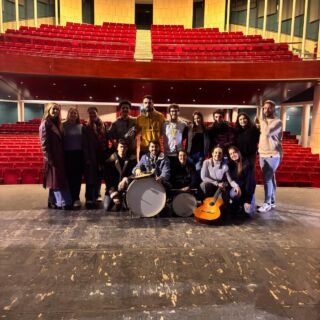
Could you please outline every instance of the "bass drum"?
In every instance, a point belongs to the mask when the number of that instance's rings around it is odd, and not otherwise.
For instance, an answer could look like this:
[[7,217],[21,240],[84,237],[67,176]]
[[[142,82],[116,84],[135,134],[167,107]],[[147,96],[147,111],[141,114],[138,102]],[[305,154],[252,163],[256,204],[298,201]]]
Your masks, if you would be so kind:
[[164,207],[166,203],[166,192],[164,188],[161,183],[156,182],[154,178],[149,177],[132,181],[127,190],[126,198],[126,202],[128,207],[133,214],[138,215],[145,217],[152,217],[156,215],[161,212]]
[[183,217],[187,217],[192,216],[194,211],[197,206],[197,202],[196,197],[189,193],[180,193],[173,198],[172,204],[172,208],[174,212],[177,216]]

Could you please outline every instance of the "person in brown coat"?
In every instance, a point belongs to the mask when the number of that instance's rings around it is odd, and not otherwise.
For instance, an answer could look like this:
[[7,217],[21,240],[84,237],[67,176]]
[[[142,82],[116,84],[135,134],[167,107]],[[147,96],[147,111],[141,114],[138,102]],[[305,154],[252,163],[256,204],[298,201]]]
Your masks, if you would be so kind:
[[60,105],[51,102],[47,107],[47,111],[45,112],[39,129],[40,141],[41,143],[44,161],[44,173],[43,184],[44,188],[49,188],[48,208],[72,209],[72,203],[68,187],[65,171],[62,128],[60,115],[61,109]]

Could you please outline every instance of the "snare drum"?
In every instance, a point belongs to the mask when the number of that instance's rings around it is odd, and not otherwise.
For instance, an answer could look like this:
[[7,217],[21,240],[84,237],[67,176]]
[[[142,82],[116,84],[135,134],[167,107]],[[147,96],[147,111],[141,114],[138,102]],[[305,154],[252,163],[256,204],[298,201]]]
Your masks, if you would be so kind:
[[127,205],[131,212],[137,215],[144,217],[152,217],[156,215],[161,212],[165,205],[166,201],[166,192],[164,188],[161,183],[156,182],[154,178],[148,177],[149,178],[140,179],[132,181],[127,190],[126,199]]
[[172,203],[172,208],[176,215],[180,216],[181,217],[188,217],[192,215],[194,210],[197,206],[197,201],[194,195],[193,195],[189,193],[180,193],[174,197]]

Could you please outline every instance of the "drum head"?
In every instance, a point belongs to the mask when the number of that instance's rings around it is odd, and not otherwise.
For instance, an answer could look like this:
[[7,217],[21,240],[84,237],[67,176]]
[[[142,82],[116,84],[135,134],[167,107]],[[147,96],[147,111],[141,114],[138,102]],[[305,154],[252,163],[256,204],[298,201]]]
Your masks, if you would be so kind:
[[181,193],[174,197],[172,204],[173,211],[174,211],[176,215],[183,217],[188,217],[192,215],[194,211],[194,210],[197,206],[197,201],[195,197],[191,194],[187,193]]
[[156,215],[161,212],[165,205],[166,201],[166,193],[164,187],[159,183],[154,180],[154,178],[146,178],[144,179],[136,180],[132,182],[129,186],[127,191],[126,198],[127,204],[130,210],[135,214],[145,217],[152,217]]

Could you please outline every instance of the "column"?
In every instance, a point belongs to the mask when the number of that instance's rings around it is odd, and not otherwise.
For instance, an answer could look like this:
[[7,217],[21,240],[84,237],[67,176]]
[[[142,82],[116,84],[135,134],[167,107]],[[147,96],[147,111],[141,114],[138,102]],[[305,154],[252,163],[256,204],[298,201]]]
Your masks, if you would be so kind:
[[268,0],[263,0],[265,1],[264,4],[264,11],[263,26],[263,38],[265,38],[266,34],[266,28],[267,18],[267,14]]
[[37,27],[38,27],[38,19],[37,4],[37,0],[34,0],[34,26]]
[[15,6],[16,22],[16,29],[18,30],[20,26],[19,21],[19,0],[15,0]]
[[225,111],[225,115],[224,119],[225,117],[225,121],[229,122],[230,120],[230,116],[229,109],[226,109]]
[[312,150],[312,153],[316,154],[320,154],[320,82],[319,82],[315,85],[314,90],[313,104],[312,119],[311,135],[310,140],[310,146]]
[[283,131],[287,130],[286,129],[286,114],[287,108],[284,106],[280,106],[280,118],[282,122],[283,126]]
[[249,29],[250,15],[250,0],[247,0],[247,8],[246,23],[246,35],[250,34],[249,33]]
[[238,108],[233,108],[232,111],[232,122],[235,123],[237,119],[238,115]]
[[3,20],[3,8],[2,4],[3,4],[2,0],[0,2],[0,33],[4,33]]
[[58,12],[58,0],[55,0],[55,25],[59,25],[58,14],[59,10]]
[[305,54],[305,48],[306,36],[307,26],[308,8],[308,0],[305,0],[304,16],[303,27],[302,45],[301,52],[301,57],[304,58]]
[[18,121],[24,121],[24,102],[25,101],[21,100],[20,96],[18,96],[17,107],[18,117]]
[[227,16],[226,27],[226,31],[229,32],[230,32],[230,6],[231,0],[227,0]]
[[[294,36],[295,20],[295,12],[296,4],[296,0],[293,0],[292,7],[292,21],[291,25],[290,40],[291,44],[293,42]],[[293,44],[290,45],[291,49],[292,51],[293,49]]]
[[320,22],[319,24],[318,36],[317,49],[317,58],[320,59]]
[[279,5],[278,22],[278,27],[277,42],[279,43],[281,39],[281,35],[282,19],[283,4],[283,0],[281,0],[279,1]]
[[302,106],[303,110],[302,108],[301,128],[301,145],[304,147],[308,147],[308,131],[309,127],[310,111],[310,105],[307,104]]

